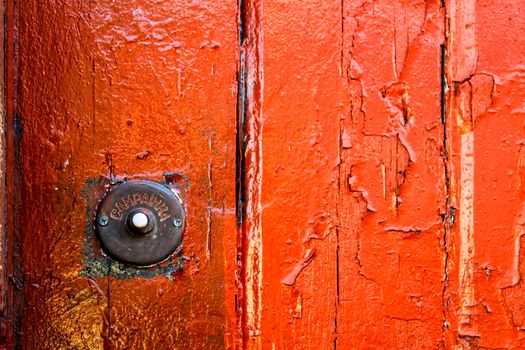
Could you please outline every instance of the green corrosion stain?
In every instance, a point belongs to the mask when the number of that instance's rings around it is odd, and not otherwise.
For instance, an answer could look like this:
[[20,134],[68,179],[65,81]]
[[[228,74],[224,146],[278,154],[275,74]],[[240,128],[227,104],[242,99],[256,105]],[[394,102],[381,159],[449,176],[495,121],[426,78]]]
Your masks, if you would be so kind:
[[181,254],[174,254],[166,261],[162,265],[144,268],[140,268],[115,261],[109,258],[96,255],[94,249],[96,237],[93,227],[92,221],[95,217],[94,194],[99,190],[102,194],[104,186],[108,184],[108,180],[104,178],[88,178],[83,187],[82,191],[86,204],[84,247],[83,269],[78,273],[83,277],[92,278],[102,278],[109,275],[119,279],[142,278],[150,278],[161,275],[172,281],[174,272],[182,271],[183,259]]

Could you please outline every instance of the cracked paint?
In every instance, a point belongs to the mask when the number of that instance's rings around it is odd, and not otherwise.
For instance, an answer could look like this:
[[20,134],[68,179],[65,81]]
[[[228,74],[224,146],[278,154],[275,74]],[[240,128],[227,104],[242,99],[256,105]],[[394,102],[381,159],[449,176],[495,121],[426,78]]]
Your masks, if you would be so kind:
[[[445,297],[447,301],[446,318],[450,326],[444,334],[448,343],[462,349],[487,348],[519,349],[525,346],[518,309],[523,310],[523,294],[521,285],[523,232],[521,222],[524,199],[520,183],[522,162],[521,147],[523,131],[523,76],[519,57],[524,57],[522,37],[508,34],[523,32],[523,4],[507,2],[496,4],[486,1],[447,1],[448,33],[446,79],[448,83],[447,121],[448,167],[450,174],[450,205],[457,209],[449,234],[449,262],[448,285]],[[498,41],[498,50],[490,44]]]
[[[38,343],[42,348],[335,349],[525,349],[525,137],[524,0],[443,0],[271,1],[267,0],[215,1],[28,1],[8,3],[7,77],[8,121],[8,204],[8,241],[12,249],[7,264],[8,295],[17,297],[6,309],[13,313],[5,322],[8,346],[22,349]],[[139,271],[99,256],[90,227],[90,210],[101,188],[89,194],[89,179],[159,176],[165,169],[174,169],[166,181],[192,186],[184,195],[188,220],[182,251],[170,265]]]

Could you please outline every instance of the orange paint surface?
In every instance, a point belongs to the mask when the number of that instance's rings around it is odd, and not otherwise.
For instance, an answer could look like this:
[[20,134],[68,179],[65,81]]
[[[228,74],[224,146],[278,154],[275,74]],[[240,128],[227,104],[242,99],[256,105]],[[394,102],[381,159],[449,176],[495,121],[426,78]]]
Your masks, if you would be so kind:
[[[13,343],[23,348],[56,349],[187,348],[221,348],[233,343],[235,328],[235,276],[224,273],[233,270],[235,243],[235,140],[236,78],[238,52],[235,2],[189,3],[185,2],[113,1],[26,1],[17,4],[16,12],[17,68],[15,108],[22,132],[11,165],[15,167],[17,218],[20,222],[20,256],[16,259],[24,274],[19,325]],[[88,196],[92,179],[133,176],[157,179],[162,172],[178,172],[186,178],[189,186],[186,202],[187,228],[184,234],[183,252],[185,263],[182,271],[165,275],[147,276],[144,271],[135,271],[140,277],[129,278],[117,271],[109,260],[94,266],[86,253],[85,235],[90,226]]]
[[[29,1],[7,2],[6,108],[8,112],[7,183],[7,305],[2,322],[6,348],[74,349],[525,349],[524,230],[524,149],[525,1],[419,1],[143,1]],[[102,256],[91,226],[92,212],[108,181],[139,178],[161,181],[165,172],[178,173],[187,217],[181,254],[159,267],[136,270]]]

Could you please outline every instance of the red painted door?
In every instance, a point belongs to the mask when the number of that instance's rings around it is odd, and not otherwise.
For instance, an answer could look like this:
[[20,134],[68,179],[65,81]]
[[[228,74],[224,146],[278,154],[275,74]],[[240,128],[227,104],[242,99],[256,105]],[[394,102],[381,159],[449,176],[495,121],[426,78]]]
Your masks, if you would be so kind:
[[[46,1],[29,0],[5,2],[5,133],[2,272],[2,345],[20,349],[525,349],[524,224],[525,38],[525,2],[505,0],[353,1],[242,0],[238,1]],[[139,179],[173,183],[181,193],[187,218],[181,249],[166,262],[149,268],[135,268],[102,255],[92,222],[97,204],[111,182],[134,181]]]

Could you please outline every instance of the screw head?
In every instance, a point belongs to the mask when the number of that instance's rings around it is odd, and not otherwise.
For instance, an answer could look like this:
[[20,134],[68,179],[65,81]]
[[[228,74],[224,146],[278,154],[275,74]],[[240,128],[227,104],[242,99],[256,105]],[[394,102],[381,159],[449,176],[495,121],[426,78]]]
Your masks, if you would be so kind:
[[99,219],[99,224],[102,226],[106,226],[108,223],[108,217],[106,216],[101,216]]
[[175,219],[173,222],[174,226],[177,227],[181,227],[182,225],[182,220],[178,219]]

